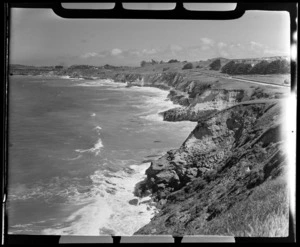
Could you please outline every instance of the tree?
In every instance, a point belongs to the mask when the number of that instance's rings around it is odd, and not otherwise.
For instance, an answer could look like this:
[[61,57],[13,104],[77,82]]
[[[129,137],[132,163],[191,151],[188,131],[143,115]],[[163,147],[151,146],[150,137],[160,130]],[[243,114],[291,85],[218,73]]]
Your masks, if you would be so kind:
[[158,64],[158,62],[152,59],[151,58],[151,63],[152,65],[157,64]]
[[236,64],[235,63],[234,61],[231,61],[227,63],[222,67],[221,72],[223,73],[232,74],[232,73],[235,69]]
[[217,59],[213,61],[209,66],[211,70],[219,70],[221,67],[221,63],[220,59]]
[[141,66],[142,67],[146,66],[147,62],[143,60],[143,62],[142,60],[140,64]]
[[269,64],[269,62],[265,60],[262,61],[258,63],[253,66],[249,73],[252,74],[264,74],[266,73],[266,69]]
[[187,69],[192,69],[193,68],[193,64],[192,63],[188,63],[184,65],[182,69],[184,70]]
[[272,61],[271,64],[270,62],[266,68],[266,74],[272,74],[281,73],[279,72],[280,68],[280,60],[274,60],[276,61]]
[[167,62],[169,63],[175,63],[180,62],[176,59],[172,59]]
[[251,64],[243,63],[237,63],[235,66],[234,71],[233,69],[232,74],[248,74],[252,67]]

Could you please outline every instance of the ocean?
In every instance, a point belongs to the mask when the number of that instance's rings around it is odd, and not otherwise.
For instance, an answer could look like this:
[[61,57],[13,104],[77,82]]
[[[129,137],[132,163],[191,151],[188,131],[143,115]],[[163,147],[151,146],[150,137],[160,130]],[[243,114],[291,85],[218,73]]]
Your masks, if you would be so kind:
[[[138,87],[126,87],[125,83],[113,82],[109,80],[88,80],[57,77],[27,76],[11,76],[9,82],[9,125],[8,138],[9,142],[8,159],[8,199],[6,211],[8,220],[8,234],[91,235],[131,235],[150,221],[157,209],[145,203],[134,205],[129,204],[130,200],[136,198],[133,193],[135,185],[145,178],[145,171],[150,165],[150,161],[159,157],[169,150],[179,147],[197,124],[192,122],[164,122],[158,113],[176,106],[167,99],[168,92],[156,88]],[[140,202],[147,201],[151,197],[141,198]]]

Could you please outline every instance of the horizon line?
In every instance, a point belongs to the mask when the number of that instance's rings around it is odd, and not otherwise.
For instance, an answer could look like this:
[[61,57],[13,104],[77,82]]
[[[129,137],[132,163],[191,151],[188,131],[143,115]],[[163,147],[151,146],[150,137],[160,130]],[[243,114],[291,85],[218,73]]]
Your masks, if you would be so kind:
[[[140,66],[128,65],[115,65],[111,64],[97,65],[79,64],[75,64],[69,65],[68,66],[59,64],[53,65],[39,65],[41,66],[35,65],[28,65],[17,63],[8,63],[8,65],[19,65],[23,66],[40,67],[52,67],[59,66],[68,67],[82,65],[98,67],[102,67],[106,65],[117,67],[138,67]],[[219,59],[238,60],[251,60],[267,58],[282,57],[287,57],[291,58],[291,56],[289,55],[273,55],[275,56],[270,56],[266,57],[266,56],[261,57],[245,58],[236,58],[218,57],[208,58],[204,60],[189,61],[185,60],[181,61],[179,59],[178,62],[192,62],[190,63],[196,62],[207,61],[215,59]],[[151,59],[153,60],[158,62],[158,63],[162,61],[165,63],[168,63],[168,61],[159,60]],[[151,60],[145,61],[147,60],[140,60],[142,61],[151,62]],[[177,60],[176,58],[172,58],[168,60],[176,59]]]

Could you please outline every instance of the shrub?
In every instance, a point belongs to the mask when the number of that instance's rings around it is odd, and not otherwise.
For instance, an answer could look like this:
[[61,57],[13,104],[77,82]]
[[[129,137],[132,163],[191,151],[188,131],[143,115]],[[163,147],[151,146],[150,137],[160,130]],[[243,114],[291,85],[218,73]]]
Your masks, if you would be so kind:
[[167,62],[169,63],[175,63],[180,62],[176,59],[172,59]]
[[250,189],[257,186],[263,182],[264,180],[264,171],[262,170],[253,170],[255,171],[251,171],[249,176],[248,185],[247,183],[247,188]]
[[253,66],[249,73],[252,74],[264,74],[266,73],[266,69],[269,64],[269,62],[265,60],[262,61],[258,63]]
[[192,69],[193,68],[193,64],[192,63],[188,63],[184,65],[182,69],[184,70],[187,69]]
[[231,61],[227,63],[222,67],[221,72],[223,73],[232,74],[232,73],[235,69],[235,62],[233,61]]
[[289,73],[290,71],[290,67],[289,63],[285,60],[276,60],[274,61],[273,61],[269,64],[268,65],[266,69],[266,74],[274,74],[281,73],[279,74],[285,73]]
[[248,74],[252,67],[250,64],[244,63],[239,63],[237,64],[236,64],[234,69],[232,73],[233,74]]
[[151,64],[153,64],[151,65],[158,64],[158,61],[156,61],[152,59],[151,60]]
[[163,68],[163,71],[165,71],[169,69],[169,67],[165,68]]
[[200,178],[196,180],[195,190],[197,190],[195,191],[201,190],[205,187],[207,183],[204,179]]
[[211,84],[209,83],[197,83],[189,94],[189,97],[192,98],[196,97],[197,94],[201,94],[206,90],[210,89],[211,88]]
[[204,175],[204,179],[208,182],[213,181],[217,176],[217,170],[211,170],[207,171]]
[[220,59],[217,59],[213,61],[209,66],[211,70],[219,70],[221,67],[221,63]]
[[146,66],[147,62],[145,61],[141,61],[141,64],[140,62],[141,67],[142,67]]

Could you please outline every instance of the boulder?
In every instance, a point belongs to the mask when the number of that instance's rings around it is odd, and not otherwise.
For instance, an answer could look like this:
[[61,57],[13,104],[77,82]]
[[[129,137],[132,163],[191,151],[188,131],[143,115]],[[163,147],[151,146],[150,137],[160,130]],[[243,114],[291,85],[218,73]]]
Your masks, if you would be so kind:
[[129,201],[130,206],[131,205],[133,205],[137,206],[139,202],[140,201],[136,198]]

